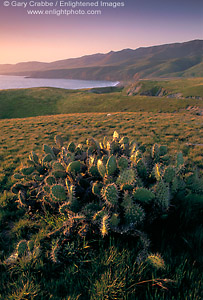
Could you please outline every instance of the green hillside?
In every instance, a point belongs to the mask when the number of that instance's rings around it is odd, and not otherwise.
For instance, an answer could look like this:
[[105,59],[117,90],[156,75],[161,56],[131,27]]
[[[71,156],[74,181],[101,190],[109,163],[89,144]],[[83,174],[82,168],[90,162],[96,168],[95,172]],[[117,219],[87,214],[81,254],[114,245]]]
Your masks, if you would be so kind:
[[[136,299],[165,300],[172,299],[176,300],[189,299],[201,300],[201,287],[202,277],[201,273],[202,253],[202,228],[200,224],[202,204],[202,196],[191,196],[185,199],[183,193],[179,196],[177,206],[171,205],[172,219],[160,220],[158,224],[150,225],[148,229],[152,235],[153,241],[150,246],[152,253],[160,252],[161,256],[156,257],[164,261],[165,267],[161,269],[153,267],[148,268],[144,263],[139,264],[137,260],[137,252],[139,248],[136,237],[120,236],[112,234],[108,237],[86,240],[81,243],[67,239],[61,240],[57,239],[58,232],[63,224],[64,220],[60,215],[55,215],[47,210],[34,214],[30,210],[28,214],[25,209],[17,207],[17,196],[9,191],[15,180],[12,175],[26,163],[29,153],[34,150],[36,154],[41,155],[43,144],[53,145],[54,136],[60,133],[65,141],[65,147],[71,141],[78,143],[85,143],[86,138],[93,137],[100,141],[105,135],[109,138],[116,129],[123,136],[127,136],[135,141],[140,148],[149,151],[154,142],[168,146],[169,154],[173,157],[179,150],[183,151],[187,170],[196,166],[201,170],[203,169],[201,139],[202,117],[188,114],[152,113],[145,112],[133,113],[118,113],[110,114],[104,113],[75,114],[4,120],[0,120],[1,139],[0,148],[0,157],[1,161],[0,172],[0,248],[0,269],[1,273],[0,294],[1,299],[34,299],[47,300],[51,297],[56,300],[66,299],[91,300],[97,299],[102,300],[106,298],[131,300]],[[25,255],[19,256],[17,260],[12,263],[4,263],[14,252],[19,241],[31,240],[35,241],[34,249],[29,256]],[[64,263],[56,262],[54,254],[60,242],[68,243],[66,255],[69,259]],[[52,248],[53,255],[49,255]],[[57,237],[53,240],[55,233]]]
[[153,300],[202,300],[203,229],[202,225],[203,199],[203,161],[202,142],[203,78],[173,80],[141,80],[128,87],[96,88],[85,90],[69,90],[50,88],[37,88],[0,91],[0,272],[0,299],[23,300]]
[[[203,101],[197,98],[203,97],[203,78],[191,79],[167,81],[139,81],[134,85],[125,89],[119,88],[113,88],[78,90],[68,90],[52,88],[36,88],[28,89],[6,90],[0,91],[0,118],[19,118],[43,115],[52,115],[68,113],[108,112],[137,112],[141,111],[158,113],[163,112],[167,113],[174,112],[178,112],[182,110],[186,110],[188,106],[196,106],[203,109]],[[167,95],[180,93],[184,99],[178,99],[174,98],[166,99]],[[141,88],[136,96],[128,96],[129,91],[134,91],[137,86]],[[166,94],[162,95],[164,97],[154,97],[160,89],[164,90]],[[196,99],[191,99],[191,97],[196,97]]]
[[177,98],[194,98],[198,99],[198,98],[202,99],[203,97],[203,78],[192,78],[188,79],[182,79],[158,80],[141,80],[136,82],[130,86],[126,87],[125,90],[127,94],[131,95],[142,95],[168,97],[166,96]]

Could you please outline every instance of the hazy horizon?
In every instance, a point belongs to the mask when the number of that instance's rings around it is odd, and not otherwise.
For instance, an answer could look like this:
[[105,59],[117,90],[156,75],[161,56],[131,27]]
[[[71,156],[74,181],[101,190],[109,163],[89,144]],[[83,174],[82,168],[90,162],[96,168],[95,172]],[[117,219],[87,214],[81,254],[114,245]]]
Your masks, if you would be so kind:
[[[58,2],[65,3],[74,3],[77,1],[59,1],[51,0],[43,2],[52,3],[57,6],[49,7],[28,6],[42,1],[24,1],[3,1],[0,5],[0,41],[1,51],[0,64],[13,64],[21,62],[35,61],[42,62],[49,62],[99,53],[107,53],[111,51],[117,51],[128,48],[134,49],[159,45],[184,42],[203,38],[202,33],[203,22],[202,17],[203,5],[200,0],[195,0],[191,2],[190,0],[173,0],[169,1],[155,0],[153,2],[149,0],[142,1],[134,0],[113,1],[112,3],[123,3],[124,6],[110,7],[97,7],[101,10],[101,15],[62,15],[58,16],[54,14],[46,15],[30,15],[27,11],[40,10],[52,10],[51,13],[74,9],[67,7],[59,6]],[[93,1],[88,1],[100,5],[105,1]],[[22,7],[22,3],[27,3],[25,8]],[[96,7],[92,7],[91,10],[96,9]],[[104,3],[109,3],[112,1],[107,1]],[[83,8],[79,7],[78,10]]]
[[[130,48],[126,48],[115,50],[111,50],[107,52],[104,52],[90,53],[75,57],[62,58],[55,60],[51,61],[41,61],[37,60],[27,61],[21,61],[14,63],[4,63],[7,64],[11,64],[28,63],[51,63],[55,62],[60,61],[71,59],[75,59],[88,56],[95,55],[103,54],[107,54],[111,52],[118,52],[124,50],[136,50],[140,48],[144,48],[160,46],[165,45],[167,44],[156,44],[158,45],[141,46],[137,48],[134,49]],[[190,40],[191,41],[176,42],[174,42],[174,44],[184,43],[190,42],[195,40]],[[201,42],[201,39],[194,39],[196,40],[200,40]],[[173,44],[173,43],[166,43],[169,44]]]

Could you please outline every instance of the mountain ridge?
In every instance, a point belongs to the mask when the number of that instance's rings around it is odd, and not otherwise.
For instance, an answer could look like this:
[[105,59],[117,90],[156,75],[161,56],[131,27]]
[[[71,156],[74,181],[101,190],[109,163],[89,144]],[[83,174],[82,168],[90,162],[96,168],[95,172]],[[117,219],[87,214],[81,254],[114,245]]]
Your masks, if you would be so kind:
[[128,80],[132,80],[136,77],[144,78],[163,77],[198,77],[203,76],[203,71],[201,71],[201,65],[203,61],[203,40],[193,40],[188,42],[159,45],[148,47],[141,47],[134,50],[129,48],[117,51],[111,51],[107,53],[98,53],[90,55],[86,55],[81,57],[65,59],[51,62],[50,63],[33,61],[31,62],[22,62],[15,64],[0,64],[0,75],[21,75],[30,77],[47,78],[87,79],[90,80],[117,80],[121,81]]

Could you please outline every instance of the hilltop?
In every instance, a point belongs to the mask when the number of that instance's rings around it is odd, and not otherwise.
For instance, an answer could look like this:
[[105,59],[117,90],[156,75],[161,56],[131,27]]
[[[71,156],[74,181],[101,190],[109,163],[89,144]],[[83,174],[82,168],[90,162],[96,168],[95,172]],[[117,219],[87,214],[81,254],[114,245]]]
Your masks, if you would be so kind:
[[49,63],[39,62],[24,62],[13,65],[11,64],[6,64],[0,65],[0,74],[15,75],[22,75],[30,77],[43,78],[60,78],[73,79],[96,80],[105,80],[128,81],[134,78],[160,78],[183,77],[203,77],[203,62],[202,58],[203,48],[203,40],[194,40],[189,42],[168,44],[158,46],[146,47],[142,47],[134,50],[132,49],[124,49],[120,51],[114,51],[104,54],[99,53],[92,55],[88,55],[81,57],[62,60]]

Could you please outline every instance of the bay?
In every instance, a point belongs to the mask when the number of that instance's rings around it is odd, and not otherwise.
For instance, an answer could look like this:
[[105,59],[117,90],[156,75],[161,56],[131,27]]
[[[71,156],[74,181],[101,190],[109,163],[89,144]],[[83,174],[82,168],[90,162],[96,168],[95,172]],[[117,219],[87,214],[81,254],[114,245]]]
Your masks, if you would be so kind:
[[115,86],[120,82],[104,81],[80,80],[66,79],[55,79],[33,78],[27,78],[23,76],[22,76],[0,75],[0,90],[5,89],[18,89],[22,88],[43,87],[50,87],[68,89],[80,89],[89,88],[104,87],[108,87]]

